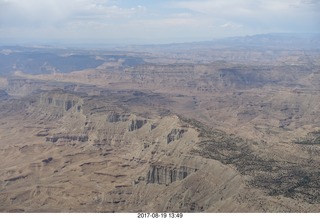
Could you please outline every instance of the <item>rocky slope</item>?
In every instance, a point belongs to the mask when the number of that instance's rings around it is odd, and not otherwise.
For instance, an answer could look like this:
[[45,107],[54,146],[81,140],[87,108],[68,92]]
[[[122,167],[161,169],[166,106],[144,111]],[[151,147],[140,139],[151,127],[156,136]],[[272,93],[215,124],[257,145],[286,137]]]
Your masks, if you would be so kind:
[[[174,52],[167,55],[130,53],[123,55],[119,52],[108,54],[102,51],[91,52],[88,59],[100,65],[94,68],[64,73],[26,74],[18,71],[0,78],[0,212],[169,212],[320,212],[319,181],[320,149],[319,145],[320,109],[319,89],[320,73],[319,53],[316,49],[300,50],[282,50],[270,48],[266,51],[257,49],[247,50],[239,48],[233,50],[209,48],[192,53]],[[2,56],[9,55],[7,50]]]
[[[6,100],[16,102],[14,111],[6,107],[8,102],[1,104],[2,121],[0,126],[2,142],[7,142],[0,150],[2,161],[0,173],[1,185],[0,199],[2,204],[0,211],[27,212],[135,212],[139,211],[219,212],[264,212],[317,211],[320,201],[317,194],[318,173],[311,167],[320,161],[314,160],[312,165],[298,161],[294,163],[282,160],[269,158],[257,153],[255,143],[206,126],[197,121],[172,114],[162,115],[158,113],[138,112],[134,114],[136,106],[132,104],[126,107],[117,101],[121,98],[137,98],[136,93],[110,92],[97,98],[79,93],[58,91],[42,91],[17,100]],[[24,124],[18,124],[22,119]]]

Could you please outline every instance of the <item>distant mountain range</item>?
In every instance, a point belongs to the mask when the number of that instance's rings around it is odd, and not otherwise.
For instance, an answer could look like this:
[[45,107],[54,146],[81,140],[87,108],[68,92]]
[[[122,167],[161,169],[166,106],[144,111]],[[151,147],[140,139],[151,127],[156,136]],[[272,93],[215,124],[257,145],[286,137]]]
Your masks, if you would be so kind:
[[294,48],[304,49],[302,48],[309,49],[320,49],[320,34],[317,35],[313,34],[293,34],[276,33],[272,34],[265,34],[249,36],[241,37],[235,37],[227,38],[220,40],[213,41],[212,43],[220,43],[228,45],[247,46],[254,46],[254,47],[258,46],[269,47],[285,48],[289,48],[296,49]]
[[[120,60],[124,66],[128,66],[145,63],[141,57],[124,55],[123,51],[133,52],[161,53],[166,54],[165,56],[174,54],[186,56],[189,59],[203,59],[202,52],[207,56],[214,51],[224,50],[243,51],[264,51],[268,50],[281,51],[294,51],[298,50],[311,51],[320,50],[320,35],[312,34],[286,34],[276,33],[274,34],[267,34],[239,37],[232,37],[220,39],[216,39],[209,41],[182,43],[147,45],[135,45],[96,50],[95,48],[82,50],[80,49],[58,48],[51,46],[30,46],[26,47],[20,46],[0,46],[0,75],[9,75],[16,71],[22,71],[26,73],[33,74],[64,72],[64,73],[97,67],[110,60]],[[217,60],[217,58],[212,58],[209,60]],[[219,53],[213,56],[222,55]]]
[[224,49],[229,48],[238,49],[236,48],[244,49],[242,48],[255,49],[288,49],[292,50],[299,49],[314,50],[320,49],[320,34],[300,34],[278,33],[273,33],[269,34],[263,34],[247,36],[235,37],[231,37],[218,39],[214,39],[210,41],[192,42],[180,43],[164,44],[160,44],[137,46],[130,46],[131,49],[137,49],[141,48],[146,49],[159,49],[163,48],[168,49],[195,49],[222,48]]

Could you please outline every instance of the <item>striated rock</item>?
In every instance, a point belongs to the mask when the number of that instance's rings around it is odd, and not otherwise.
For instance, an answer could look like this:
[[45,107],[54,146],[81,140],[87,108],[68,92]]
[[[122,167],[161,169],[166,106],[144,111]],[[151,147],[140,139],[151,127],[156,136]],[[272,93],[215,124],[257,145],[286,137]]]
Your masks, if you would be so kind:
[[187,130],[183,129],[172,129],[170,133],[167,136],[167,144],[168,144],[173,141],[180,139]]
[[41,82],[22,78],[11,78],[9,79],[8,80],[8,84],[6,92],[11,95],[22,96],[24,96],[31,93],[36,90],[40,88],[41,84]]
[[88,141],[88,135],[74,135],[60,134],[62,135],[58,134],[60,135],[49,136],[51,137],[46,137],[46,141],[52,142],[54,143],[58,141],[60,139],[62,139],[68,141],[77,141],[84,142]]
[[[42,94],[40,98],[40,104],[47,106],[56,108],[60,108],[61,110],[68,111],[72,108],[77,105],[79,101],[77,97],[71,95],[65,94],[52,94],[54,95],[46,94]],[[78,112],[79,111],[81,110],[81,106],[80,104],[77,108]]]
[[151,183],[164,184],[168,185],[169,184],[179,180],[182,180],[192,173],[197,171],[197,169],[192,168],[184,166],[182,166],[175,168],[169,166],[155,165],[151,165],[147,175],[147,183]]
[[107,121],[111,123],[122,122],[123,122],[127,121],[130,115],[126,114],[113,113],[109,115],[108,116]]
[[133,131],[139,129],[145,124],[147,123],[147,120],[133,120],[132,119],[131,124],[129,127],[129,131]]

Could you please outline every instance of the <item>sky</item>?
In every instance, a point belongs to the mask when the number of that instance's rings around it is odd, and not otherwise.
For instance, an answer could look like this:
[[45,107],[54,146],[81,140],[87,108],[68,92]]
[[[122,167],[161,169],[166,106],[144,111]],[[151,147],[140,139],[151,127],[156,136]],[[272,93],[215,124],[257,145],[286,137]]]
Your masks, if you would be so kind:
[[320,0],[193,0],[69,0],[0,0],[0,38],[1,42],[65,43],[139,44],[164,43],[202,41],[225,37],[272,33],[320,33]]

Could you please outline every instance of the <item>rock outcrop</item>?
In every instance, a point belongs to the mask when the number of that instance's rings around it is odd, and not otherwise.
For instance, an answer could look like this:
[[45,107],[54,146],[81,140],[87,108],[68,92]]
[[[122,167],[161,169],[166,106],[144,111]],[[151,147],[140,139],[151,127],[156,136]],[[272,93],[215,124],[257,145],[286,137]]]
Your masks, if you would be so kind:
[[130,126],[129,124],[129,129],[127,130],[132,131],[139,129],[148,122],[146,121],[148,120],[132,120]]
[[55,135],[47,137],[46,136],[46,141],[55,143],[56,142],[61,139],[61,140],[68,141],[75,141],[84,142],[88,141],[88,135],[75,135],[61,134],[57,134],[59,135]]
[[147,178],[147,183],[150,183],[163,184],[167,185],[176,181],[181,180],[182,180],[192,173],[197,171],[197,169],[192,168],[184,166],[176,167],[171,167],[167,165],[166,166],[162,165],[151,165],[146,178]]
[[109,116],[108,114],[107,121],[111,123],[122,122],[128,121],[128,119],[130,115],[126,114],[121,114],[114,112],[116,113],[111,113]]
[[40,97],[40,105],[44,105],[53,108],[58,108],[62,110],[63,111],[69,111],[69,110],[77,105],[77,106],[76,110],[79,111],[81,110],[81,104],[79,104],[79,99],[77,96],[70,94],[50,93],[42,93]]
[[13,79],[8,79],[8,84],[6,92],[10,95],[19,96],[24,96],[31,93],[36,90],[40,88],[41,82],[22,78],[11,78]]
[[170,133],[167,136],[167,144],[169,144],[169,143],[174,141],[180,139],[187,130],[183,129],[172,129]]

